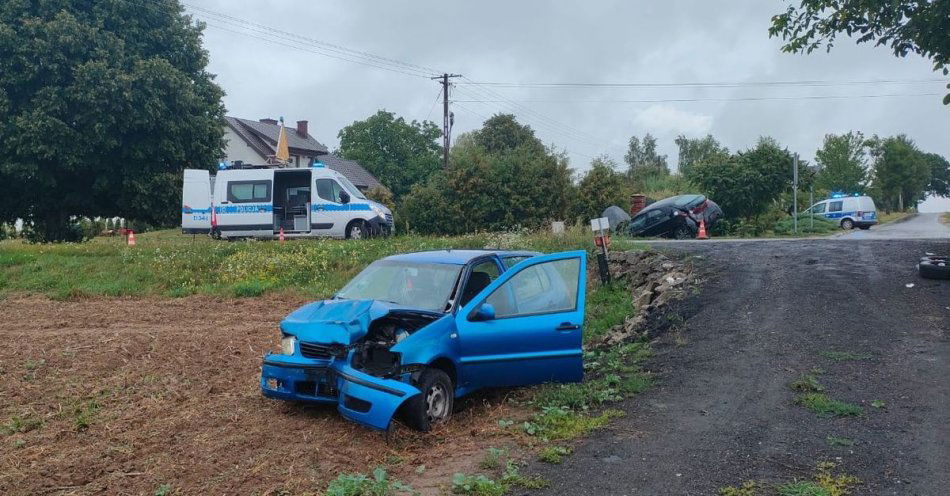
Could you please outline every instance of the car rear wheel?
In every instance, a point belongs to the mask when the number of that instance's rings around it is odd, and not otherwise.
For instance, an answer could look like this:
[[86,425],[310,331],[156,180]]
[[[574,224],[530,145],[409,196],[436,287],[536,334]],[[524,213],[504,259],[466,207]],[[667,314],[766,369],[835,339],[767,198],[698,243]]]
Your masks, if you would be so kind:
[[414,384],[422,393],[408,400],[405,406],[406,421],[412,428],[424,432],[430,431],[432,427],[449,419],[452,412],[454,400],[454,390],[451,380],[445,372],[432,368],[424,369]]
[[693,233],[687,226],[683,225],[678,227],[674,230],[673,237],[676,239],[690,239],[694,237]]
[[845,230],[850,230],[854,228],[854,225],[852,220],[848,219],[845,219],[841,221],[841,228]]

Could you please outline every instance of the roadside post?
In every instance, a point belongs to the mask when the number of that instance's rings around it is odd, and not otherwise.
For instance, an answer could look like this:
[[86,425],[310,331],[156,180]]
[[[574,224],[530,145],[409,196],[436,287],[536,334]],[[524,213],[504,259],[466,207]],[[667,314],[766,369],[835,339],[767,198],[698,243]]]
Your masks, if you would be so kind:
[[600,252],[597,256],[599,273],[602,284],[606,284],[610,283],[610,276],[607,261],[609,240],[609,219],[605,217],[595,219],[591,219],[591,228],[595,235],[595,246],[600,247]]
[[797,200],[798,178],[798,161],[799,163],[798,153],[793,154],[793,221],[794,231],[797,236],[798,234],[798,215]]
[[[809,210],[814,204],[814,186],[812,183],[810,190],[809,201],[809,206],[810,204]],[[814,212],[810,212],[810,231],[813,235],[814,231]]]

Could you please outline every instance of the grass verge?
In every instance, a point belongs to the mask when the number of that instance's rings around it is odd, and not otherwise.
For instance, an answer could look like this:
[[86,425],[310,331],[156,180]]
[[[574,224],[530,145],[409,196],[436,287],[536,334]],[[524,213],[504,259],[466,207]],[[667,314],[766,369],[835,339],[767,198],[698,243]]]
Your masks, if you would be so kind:
[[[97,238],[85,243],[30,244],[20,240],[0,241],[0,294],[15,292],[32,292],[63,300],[94,296],[155,296],[179,297],[194,294],[251,297],[274,291],[291,291],[313,297],[328,297],[372,261],[393,254],[425,250],[474,248],[519,249],[551,252],[580,249],[593,250],[589,230],[572,229],[560,236],[545,232],[484,233],[452,237],[406,235],[344,242],[330,239],[300,240],[283,243],[264,241],[227,242],[203,236],[186,236],[175,230],[158,231],[137,235],[137,246],[129,248],[121,237]],[[636,245],[631,241],[618,238],[613,249],[629,249]]]

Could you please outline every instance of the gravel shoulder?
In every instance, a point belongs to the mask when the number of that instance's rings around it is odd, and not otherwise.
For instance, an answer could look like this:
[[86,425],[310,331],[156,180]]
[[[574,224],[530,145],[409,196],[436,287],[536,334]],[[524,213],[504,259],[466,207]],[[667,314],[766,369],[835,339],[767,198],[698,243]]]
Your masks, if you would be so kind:
[[[659,376],[659,387],[622,405],[629,415],[578,445],[575,454],[559,467],[537,463],[530,467],[553,482],[543,494],[715,494],[722,487],[753,479],[767,485],[813,476],[817,462],[833,461],[845,472],[863,480],[854,494],[940,495],[950,484],[950,283],[919,279],[914,265],[922,253],[950,251],[946,241],[867,241],[843,244],[836,240],[669,244],[668,249],[695,254],[707,280],[688,306],[698,310],[687,319],[675,342],[668,333],[651,365]],[[814,368],[821,369],[819,379],[830,397],[860,405],[865,413],[855,418],[824,419],[796,404],[789,384]],[[867,359],[836,361],[821,354],[831,351],[870,355]],[[852,439],[853,446],[830,446],[828,436]]]

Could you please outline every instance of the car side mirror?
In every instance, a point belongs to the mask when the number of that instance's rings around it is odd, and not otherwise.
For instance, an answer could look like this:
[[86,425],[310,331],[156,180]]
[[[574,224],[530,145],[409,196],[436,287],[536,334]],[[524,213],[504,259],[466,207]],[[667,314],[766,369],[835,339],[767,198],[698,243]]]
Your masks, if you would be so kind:
[[488,303],[482,303],[473,313],[470,320],[475,321],[485,321],[494,320],[496,316],[494,306]]
[[345,191],[340,191],[340,203],[343,204],[348,204],[350,201],[350,195]]

